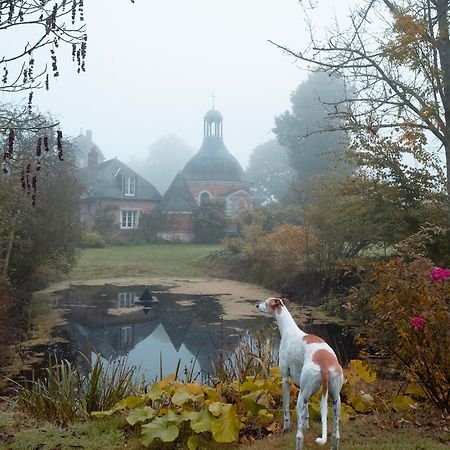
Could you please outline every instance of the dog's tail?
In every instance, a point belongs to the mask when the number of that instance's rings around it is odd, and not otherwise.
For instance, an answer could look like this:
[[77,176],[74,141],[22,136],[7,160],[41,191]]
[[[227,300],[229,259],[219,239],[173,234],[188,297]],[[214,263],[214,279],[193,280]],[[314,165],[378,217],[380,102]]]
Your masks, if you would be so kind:
[[328,407],[327,403],[328,397],[328,389],[322,393],[322,395],[320,403],[321,419],[322,427],[322,436],[316,439],[316,443],[320,445],[325,445],[325,444],[327,440],[327,417]]

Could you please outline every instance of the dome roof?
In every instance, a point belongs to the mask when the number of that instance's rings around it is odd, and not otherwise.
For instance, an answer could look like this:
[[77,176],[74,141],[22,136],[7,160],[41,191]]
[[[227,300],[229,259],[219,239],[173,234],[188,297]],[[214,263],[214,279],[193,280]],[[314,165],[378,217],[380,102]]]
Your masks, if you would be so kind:
[[197,154],[188,161],[182,172],[186,181],[221,181],[246,182],[245,174],[237,159],[228,151],[220,137],[214,136],[206,136],[201,147]]
[[221,113],[213,108],[206,112],[204,119],[207,122],[219,122],[223,120]]

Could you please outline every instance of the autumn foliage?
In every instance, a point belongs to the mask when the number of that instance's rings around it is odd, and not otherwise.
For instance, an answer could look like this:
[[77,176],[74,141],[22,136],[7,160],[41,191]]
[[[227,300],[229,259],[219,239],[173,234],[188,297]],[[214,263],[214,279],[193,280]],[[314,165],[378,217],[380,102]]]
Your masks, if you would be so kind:
[[441,268],[436,268],[431,260],[424,256],[416,255],[412,260],[406,255],[401,255],[385,263],[378,263],[375,267],[370,283],[375,290],[370,301],[372,316],[368,322],[366,343],[380,350],[384,356],[392,360],[406,375],[408,382],[418,383],[434,405],[442,409],[450,409],[450,335],[449,331],[450,315],[449,307],[450,291],[450,270]]

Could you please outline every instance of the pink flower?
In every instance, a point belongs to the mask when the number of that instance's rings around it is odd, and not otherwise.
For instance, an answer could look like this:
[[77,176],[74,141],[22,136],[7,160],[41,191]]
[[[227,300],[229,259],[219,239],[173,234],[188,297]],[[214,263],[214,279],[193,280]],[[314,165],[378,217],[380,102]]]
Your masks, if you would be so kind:
[[426,323],[426,319],[424,316],[420,315],[411,319],[410,323],[413,328],[417,331],[422,331],[424,328]]
[[448,278],[450,277],[450,270],[442,268],[436,267],[431,271],[430,276],[431,280],[436,281],[443,281]]

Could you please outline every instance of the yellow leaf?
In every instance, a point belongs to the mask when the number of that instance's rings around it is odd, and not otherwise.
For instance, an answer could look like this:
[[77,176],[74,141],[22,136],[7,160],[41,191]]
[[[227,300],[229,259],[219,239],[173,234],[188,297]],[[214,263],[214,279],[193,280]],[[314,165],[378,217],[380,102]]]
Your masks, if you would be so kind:
[[199,384],[194,382],[192,383],[188,383],[185,385],[188,391],[193,394],[196,395],[203,393],[203,387]]
[[279,367],[271,367],[269,370],[271,375],[277,378],[281,378],[282,376],[281,372],[280,371]]
[[222,408],[222,412],[219,418],[213,420],[211,424],[211,430],[213,437],[216,442],[227,443],[232,442],[237,440],[239,436],[239,432],[243,425],[239,419],[236,410],[236,406],[231,404],[223,404]]
[[391,399],[391,403],[394,408],[398,410],[406,410],[411,408],[415,403],[413,399],[411,397],[403,395],[398,395],[400,396],[393,396]]
[[345,377],[349,384],[354,385],[361,381],[368,383],[373,383],[376,379],[376,374],[367,364],[367,363],[361,360],[351,360],[348,367],[344,371]]

